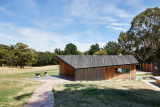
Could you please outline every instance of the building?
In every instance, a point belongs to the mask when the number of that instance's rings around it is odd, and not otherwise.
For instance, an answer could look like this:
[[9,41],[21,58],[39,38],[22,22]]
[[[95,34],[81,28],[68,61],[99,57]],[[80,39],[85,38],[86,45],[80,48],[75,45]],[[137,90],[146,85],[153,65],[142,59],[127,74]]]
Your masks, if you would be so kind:
[[153,61],[153,76],[160,76],[160,59],[156,59],[154,60]]
[[139,63],[135,57],[131,55],[57,55],[57,57],[59,61],[59,74],[62,75],[69,76],[73,76],[75,81],[91,81],[108,80],[113,80],[124,79],[135,80],[136,78],[136,64],[138,64]]

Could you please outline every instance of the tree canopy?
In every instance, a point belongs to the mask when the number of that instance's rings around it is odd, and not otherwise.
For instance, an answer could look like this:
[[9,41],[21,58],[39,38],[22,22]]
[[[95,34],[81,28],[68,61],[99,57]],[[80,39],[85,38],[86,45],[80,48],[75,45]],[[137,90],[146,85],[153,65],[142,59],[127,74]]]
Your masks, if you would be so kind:
[[[121,33],[118,39],[119,44],[123,50],[125,49],[128,53],[135,54],[141,61],[141,62],[145,63],[148,58],[152,55],[155,55],[155,53],[160,46],[160,8],[156,7],[154,8],[150,8],[146,9],[146,10],[135,17],[131,23],[131,25],[130,30],[125,33],[126,32],[121,32]],[[135,51],[138,50],[138,52]],[[141,49],[141,53],[140,51]]]
[[118,43],[117,43],[113,41],[109,41],[108,44],[107,42],[105,46],[104,44],[104,49],[107,51],[108,55],[116,55],[120,54],[121,51],[120,51]]
[[64,50],[63,52],[60,48],[56,48],[54,51],[54,53],[57,53],[59,55],[63,55],[64,54]]
[[109,54],[105,51],[107,50],[100,50],[102,51],[98,51],[93,54],[94,55],[107,55]]
[[94,46],[94,44],[90,46],[90,48],[88,52],[89,55],[93,55],[95,52],[100,51],[99,44],[97,42]]
[[17,43],[15,46],[14,54],[15,56],[16,62],[20,65],[21,69],[23,65],[23,68],[25,64],[26,65],[28,63],[33,63],[33,64],[37,62],[37,55],[33,49],[29,49],[28,46],[28,45],[21,43]]
[[67,44],[66,46],[63,54],[66,55],[80,55],[80,54],[77,50],[77,49],[76,45],[75,45],[71,43]]

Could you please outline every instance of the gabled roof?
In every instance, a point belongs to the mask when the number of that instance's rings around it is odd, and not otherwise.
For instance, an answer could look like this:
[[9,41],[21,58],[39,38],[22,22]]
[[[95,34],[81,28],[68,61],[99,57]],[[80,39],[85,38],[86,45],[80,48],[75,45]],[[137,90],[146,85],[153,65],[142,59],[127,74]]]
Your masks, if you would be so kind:
[[76,69],[81,68],[89,68],[96,67],[111,66],[127,65],[133,64],[137,64],[139,63],[136,58],[132,55],[57,55],[57,58],[61,59],[63,61],[71,66]]

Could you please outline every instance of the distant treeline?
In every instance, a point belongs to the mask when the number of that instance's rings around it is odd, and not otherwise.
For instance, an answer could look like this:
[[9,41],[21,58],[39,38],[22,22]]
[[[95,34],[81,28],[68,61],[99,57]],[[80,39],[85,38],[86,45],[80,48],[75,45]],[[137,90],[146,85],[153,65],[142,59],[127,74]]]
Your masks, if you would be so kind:
[[[123,48],[122,48],[120,44],[113,41],[109,41],[108,43],[104,44],[105,45],[101,48],[100,48],[98,43],[91,45],[88,51],[82,52],[78,51],[76,45],[70,43],[66,45],[64,50],[62,50],[58,48],[55,49],[53,53],[48,51],[44,52],[36,51],[35,50],[28,47],[28,45],[21,43],[17,43],[16,45],[12,45],[8,46],[6,45],[0,44],[0,66],[2,66],[4,64],[8,66],[19,66],[22,68],[27,65],[32,66],[40,66],[51,65],[55,65],[59,64],[58,59],[57,61],[56,55],[120,55],[118,54],[127,55],[135,55],[136,58],[140,61],[136,55],[132,52],[131,51],[127,51]],[[156,52],[156,54],[150,55],[150,57],[145,61],[149,63],[153,61],[153,59],[155,59],[160,58],[159,53],[160,53],[160,49],[159,48]],[[135,53],[138,54],[143,55],[143,50],[135,50]]]
[[52,53],[48,51],[44,52],[39,52],[39,51],[37,52],[33,49],[29,48],[28,45],[21,43],[17,43],[16,45],[12,45],[8,46],[6,45],[0,44],[0,66],[2,66],[2,64],[6,64],[8,66],[13,66],[11,65],[17,66],[17,65],[21,67],[22,68],[26,65],[34,66],[38,66],[51,65],[58,64],[58,62],[56,58],[54,57],[58,54],[54,53]]
[[85,52],[82,52],[78,51],[76,45],[70,43],[66,45],[64,50],[63,50],[56,48],[54,51],[54,53],[48,51],[44,52],[36,51],[35,50],[28,47],[28,45],[21,43],[17,43],[16,45],[12,45],[8,46],[3,44],[0,44],[0,66],[2,66],[4,64],[8,66],[19,66],[22,68],[27,65],[34,66],[54,65],[56,65],[58,64],[58,59],[57,61],[56,55],[116,55],[120,53],[120,49],[118,48],[118,44],[115,42],[111,42],[106,43],[103,48],[100,48],[98,43],[91,45],[89,50]]

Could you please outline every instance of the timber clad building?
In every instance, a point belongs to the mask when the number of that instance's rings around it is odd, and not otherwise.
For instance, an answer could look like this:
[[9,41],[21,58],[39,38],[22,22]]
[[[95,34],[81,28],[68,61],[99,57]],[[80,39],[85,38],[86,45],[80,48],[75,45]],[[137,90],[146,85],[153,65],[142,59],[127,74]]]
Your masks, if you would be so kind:
[[60,68],[59,71],[60,75],[71,76],[73,76],[75,81],[90,81],[107,80],[111,80],[126,79],[135,80],[136,78],[136,64],[138,64],[139,63],[134,56],[130,55],[57,55],[57,57],[59,61]]

